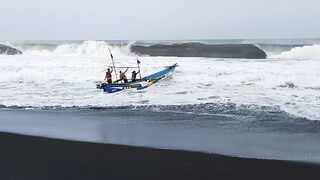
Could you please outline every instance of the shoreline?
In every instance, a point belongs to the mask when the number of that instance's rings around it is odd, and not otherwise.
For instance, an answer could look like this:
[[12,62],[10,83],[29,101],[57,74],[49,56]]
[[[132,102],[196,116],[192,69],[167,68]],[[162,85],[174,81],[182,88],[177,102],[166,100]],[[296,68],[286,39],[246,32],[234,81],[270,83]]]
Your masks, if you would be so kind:
[[107,144],[62,140],[0,132],[0,179],[30,179],[34,180],[39,179],[141,179],[232,179],[320,179],[320,165],[316,164],[299,162],[274,160],[251,159],[234,157],[196,152],[173,150],[168,150]]

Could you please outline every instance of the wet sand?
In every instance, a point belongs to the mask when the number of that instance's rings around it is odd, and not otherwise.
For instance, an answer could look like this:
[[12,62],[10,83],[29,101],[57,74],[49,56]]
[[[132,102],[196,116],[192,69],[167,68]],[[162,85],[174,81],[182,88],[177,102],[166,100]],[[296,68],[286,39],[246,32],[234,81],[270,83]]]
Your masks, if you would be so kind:
[[5,133],[0,133],[0,179],[28,180],[71,179],[112,179],[117,180],[122,179],[153,180],[160,179],[164,180],[171,179],[181,179],[185,180],[192,179],[272,179],[320,179],[320,165],[286,161],[266,160],[240,158],[194,152],[171,150],[164,150],[117,145],[92,143],[61,140],[20,135]]

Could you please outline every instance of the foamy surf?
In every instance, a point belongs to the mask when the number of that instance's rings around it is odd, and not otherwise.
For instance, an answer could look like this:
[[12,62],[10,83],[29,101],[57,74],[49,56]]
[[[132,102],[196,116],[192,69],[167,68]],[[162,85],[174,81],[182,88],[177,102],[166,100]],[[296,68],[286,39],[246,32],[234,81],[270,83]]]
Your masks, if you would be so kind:
[[320,46],[319,44],[316,44],[312,45],[308,45],[300,47],[295,47],[292,49],[288,51],[282,52],[281,54],[273,56],[271,56],[271,58],[286,59],[315,59],[320,60]]
[[95,107],[157,105],[173,105],[215,103],[234,103],[240,105],[246,104],[276,106],[294,115],[316,120],[320,120],[320,82],[319,78],[320,61],[315,59],[316,53],[310,55],[311,58],[298,59],[297,52],[317,52],[318,45],[295,48],[271,59],[261,60],[209,58],[193,57],[150,57],[146,56],[140,57],[142,76],[148,75],[176,62],[180,65],[173,77],[167,81],[161,83],[144,91],[129,90],[122,93],[110,95],[95,89],[95,82],[103,79],[107,65],[111,65],[107,48],[111,47],[113,54],[118,65],[136,65],[135,55],[130,50],[132,43],[112,45],[104,41],[86,41],[80,43],[40,44],[21,47],[25,54],[18,56],[0,56],[0,70],[2,74],[0,78],[0,104],[4,106],[37,107],[57,106],[64,107],[86,107],[91,106]]

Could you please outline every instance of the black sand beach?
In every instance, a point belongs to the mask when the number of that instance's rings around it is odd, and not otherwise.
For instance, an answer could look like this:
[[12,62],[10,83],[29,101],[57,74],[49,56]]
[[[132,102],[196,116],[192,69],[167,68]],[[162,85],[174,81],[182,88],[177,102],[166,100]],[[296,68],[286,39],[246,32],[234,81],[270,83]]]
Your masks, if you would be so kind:
[[0,179],[29,180],[43,179],[47,180],[52,179],[124,179],[163,179],[185,179],[274,179],[320,179],[320,165],[295,162],[268,160],[263,160],[231,157],[209,154],[193,152],[170,150],[163,150],[135,147],[115,145],[69,141],[28,136],[18,135],[6,133],[0,133]]

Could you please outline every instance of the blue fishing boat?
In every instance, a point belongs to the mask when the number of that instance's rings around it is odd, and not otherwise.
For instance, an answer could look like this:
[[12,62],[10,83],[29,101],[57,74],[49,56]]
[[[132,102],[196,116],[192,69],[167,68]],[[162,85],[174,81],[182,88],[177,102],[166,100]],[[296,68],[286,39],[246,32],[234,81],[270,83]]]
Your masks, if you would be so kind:
[[117,83],[117,80],[115,83],[109,84],[105,83],[101,83],[97,84],[97,88],[99,89],[103,89],[104,92],[111,93],[118,92],[123,90],[135,88],[135,89],[140,90],[147,88],[160,81],[161,80],[163,80],[171,76],[178,65],[176,63],[172,65],[171,65],[160,71],[137,80],[133,82],[121,83]]

